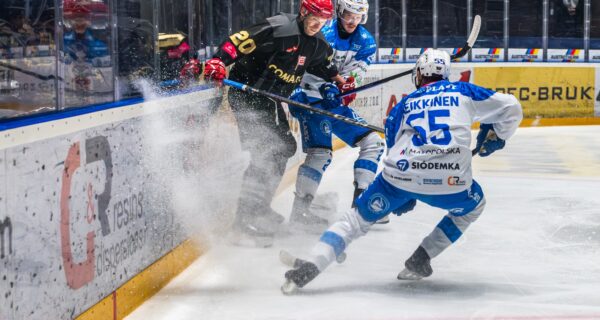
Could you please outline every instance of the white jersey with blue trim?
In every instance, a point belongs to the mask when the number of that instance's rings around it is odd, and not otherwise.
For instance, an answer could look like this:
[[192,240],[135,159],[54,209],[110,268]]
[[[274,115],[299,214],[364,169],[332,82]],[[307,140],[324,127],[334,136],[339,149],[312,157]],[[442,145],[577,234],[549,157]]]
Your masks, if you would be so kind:
[[522,107],[513,95],[500,93],[465,82],[451,82],[444,80],[423,87],[403,98],[392,110],[386,121],[385,133],[388,150],[384,163],[383,176],[386,181],[399,188],[410,192],[433,195],[458,193],[469,188],[472,183],[471,160],[471,124],[477,122],[492,124],[498,137],[505,140],[513,135],[522,119]]
[[[363,79],[366,74],[368,68],[375,56],[377,46],[374,37],[369,33],[365,27],[359,25],[353,33],[346,39],[342,39],[338,30],[338,24],[337,20],[333,20],[322,28],[321,32],[334,51],[333,60],[341,76],[345,77],[354,76],[357,86],[362,85]],[[301,88],[305,90],[308,96],[321,98],[318,88],[326,81],[321,78],[306,72],[302,80]]]

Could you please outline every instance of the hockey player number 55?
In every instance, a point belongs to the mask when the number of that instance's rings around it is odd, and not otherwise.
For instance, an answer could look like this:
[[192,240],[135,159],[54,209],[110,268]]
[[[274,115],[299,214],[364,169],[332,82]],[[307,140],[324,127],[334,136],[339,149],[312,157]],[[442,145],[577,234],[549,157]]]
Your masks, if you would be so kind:
[[[428,116],[429,132],[438,130],[442,130],[443,137],[439,138],[436,136],[432,137],[430,143],[437,145],[447,145],[451,142],[452,138],[451,134],[449,130],[449,125],[442,123],[437,123],[435,118],[446,117],[450,116],[450,110],[429,110],[427,112]],[[411,115],[406,119],[406,124],[414,128],[418,134],[413,136],[412,141],[415,146],[421,146],[428,143],[427,138],[429,133],[422,127],[417,125],[413,125],[412,122],[418,119],[425,119],[425,111]]]

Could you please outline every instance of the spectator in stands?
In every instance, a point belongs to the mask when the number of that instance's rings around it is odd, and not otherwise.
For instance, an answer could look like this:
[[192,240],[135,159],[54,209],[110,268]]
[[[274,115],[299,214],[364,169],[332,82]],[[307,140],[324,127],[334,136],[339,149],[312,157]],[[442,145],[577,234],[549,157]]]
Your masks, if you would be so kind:
[[94,58],[109,56],[109,50],[107,44],[96,37],[92,31],[92,14],[107,13],[106,5],[100,2],[89,2],[85,0],[65,0],[64,5],[63,14],[65,25],[67,29],[64,34],[64,47],[66,55],[75,61],[82,59],[88,62],[93,62]]
[[576,14],[576,11],[579,0],[563,0],[563,3],[564,5],[567,9],[569,14],[573,16],[574,15]]

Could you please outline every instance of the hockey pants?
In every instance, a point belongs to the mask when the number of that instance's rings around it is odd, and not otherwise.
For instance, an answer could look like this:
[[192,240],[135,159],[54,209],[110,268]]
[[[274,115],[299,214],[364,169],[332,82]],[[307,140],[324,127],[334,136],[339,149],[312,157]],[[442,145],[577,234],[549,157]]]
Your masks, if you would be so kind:
[[447,210],[448,212],[429,235],[425,237],[420,245],[424,248],[430,258],[436,257],[458,239],[466,230],[481,214],[485,206],[485,199],[480,186],[474,180],[470,188],[460,193],[445,195],[427,195],[411,193],[397,188],[388,183],[382,176],[378,175],[376,179],[359,197],[356,202],[357,207],[349,210],[336,222],[325,231],[313,249],[309,261],[314,262],[321,272],[340,255],[352,241],[366,234],[374,222],[401,208],[412,199],[416,199],[432,206]]
[[[332,160],[332,134],[334,134],[350,146],[360,148],[359,155],[354,164],[354,180],[357,188],[364,189],[374,180],[380,158],[384,151],[384,143],[378,134],[368,129],[349,124],[333,118],[313,113],[309,111],[291,106],[290,110],[293,116],[297,118],[300,124],[303,151],[307,154],[304,163],[300,166],[296,183],[296,194],[300,197],[310,196],[314,197],[316,193],[322,177]],[[360,121],[364,121],[349,107],[342,105],[329,111]],[[317,100],[317,98],[295,95],[291,98],[304,103],[309,103]]]
[[284,110],[280,104],[264,96],[244,92],[230,87],[228,98],[233,112],[237,121],[242,148],[250,153],[251,158],[249,166],[245,172],[238,204],[237,218],[242,220],[255,216],[264,215],[268,212],[271,201],[284,173],[288,158],[295,154],[297,147],[296,141],[291,132]]

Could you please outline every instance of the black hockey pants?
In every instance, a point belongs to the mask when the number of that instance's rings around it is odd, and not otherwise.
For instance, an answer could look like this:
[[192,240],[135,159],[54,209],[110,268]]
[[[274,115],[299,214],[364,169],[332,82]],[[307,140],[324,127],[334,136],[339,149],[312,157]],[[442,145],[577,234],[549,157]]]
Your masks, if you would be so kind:
[[232,110],[237,120],[242,148],[250,152],[251,157],[249,166],[244,175],[237,213],[237,219],[243,221],[253,217],[266,215],[270,210],[270,204],[283,175],[288,159],[295,154],[297,146],[295,138],[292,134],[284,111],[280,103],[261,95],[247,93],[230,87],[228,98]]

